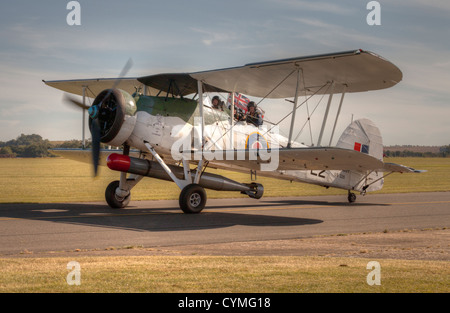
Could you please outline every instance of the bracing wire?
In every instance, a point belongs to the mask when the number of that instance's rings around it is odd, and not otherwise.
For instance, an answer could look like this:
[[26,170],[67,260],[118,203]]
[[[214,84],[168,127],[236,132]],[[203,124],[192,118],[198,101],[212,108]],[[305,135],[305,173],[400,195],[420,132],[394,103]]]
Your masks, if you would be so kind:
[[[321,91],[324,87],[328,85],[328,87],[325,93],[324,92],[324,96],[330,87],[332,85],[330,84],[327,81],[327,83],[318,89],[318,90],[308,97],[302,103],[298,104],[296,108],[292,110],[275,124],[268,130],[263,134],[263,136],[270,132],[274,127],[278,125],[283,121],[290,115],[292,114],[294,110],[296,110],[301,107],[304,103],[312,97],[314,96]],[[322,97],[323,99],[323,96]],[[316,107],[317,109],[317,106]],[[298,135],[297,136],[298,138]],[[295,142],[295,139],[294,140]]]

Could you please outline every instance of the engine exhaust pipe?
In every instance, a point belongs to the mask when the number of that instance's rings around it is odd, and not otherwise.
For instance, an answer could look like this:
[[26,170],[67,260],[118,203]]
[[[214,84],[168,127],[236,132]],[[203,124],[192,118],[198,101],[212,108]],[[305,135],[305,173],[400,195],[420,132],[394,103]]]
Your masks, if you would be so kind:
[[[113,153],[107,157],[107,166],[112,170],[160,179],[170,181],[172,180],[165,170],[160,166],[158,162],[136,158],[125,155],[117,154]],[[258,199],[262,197],[264,190],[261,184],[254,183],[246,184],[240,183],[222,176],[210,173],[202,173],[198,184],[204,188],[220,191],[238,191],[252,198]],[[178,166],[168,165],[169,168],[178,179],[185,179],[183,167]],[[191,171],[192,181],[194,178],[196,173]]]

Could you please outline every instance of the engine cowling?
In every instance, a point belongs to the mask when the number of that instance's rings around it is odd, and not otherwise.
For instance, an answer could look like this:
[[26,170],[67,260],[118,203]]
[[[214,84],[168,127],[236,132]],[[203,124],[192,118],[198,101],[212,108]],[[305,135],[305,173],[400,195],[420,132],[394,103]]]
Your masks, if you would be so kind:
[[98,94],[89,110],[89,126],[92,133],[92,123],[93,119],[98,119],[100,130],[100,141],[106,144],[115,146],[119,146],[126,142],[132,133],[134,129],[136,122],[135,114],[137,109],[135,101],[131,95],[124,91],[119,89],[107,89]]

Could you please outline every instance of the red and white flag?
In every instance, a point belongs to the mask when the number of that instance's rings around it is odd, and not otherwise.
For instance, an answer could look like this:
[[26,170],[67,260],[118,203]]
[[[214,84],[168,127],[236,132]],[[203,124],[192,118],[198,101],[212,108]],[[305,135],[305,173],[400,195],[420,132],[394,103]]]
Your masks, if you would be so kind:
[[[248,110],[247,106],[250,101],[248,98],[243,95],[239,93],[235,93],[234,101],[234,105],[238,108],[244,111],[245,114]],[[230,106],[232,101],[232,95],[230,94],[228,98],[227,105]]]

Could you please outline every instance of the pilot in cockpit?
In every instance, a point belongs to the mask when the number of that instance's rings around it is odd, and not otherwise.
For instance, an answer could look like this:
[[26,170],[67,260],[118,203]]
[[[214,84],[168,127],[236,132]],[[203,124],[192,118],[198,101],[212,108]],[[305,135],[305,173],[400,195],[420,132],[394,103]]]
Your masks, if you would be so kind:
[[255,103],[252,101],[250,101],[247,106],[248,110],[246,117],[246,122],[249,123],[250,123],[258,127],[259,126],[263,124],[263,120],[260,113],[256,110]]
[[221,102],[219,96],[214,96],[212,100],[212,107],[217,110],[224,111],[223,104],[222,100]]

